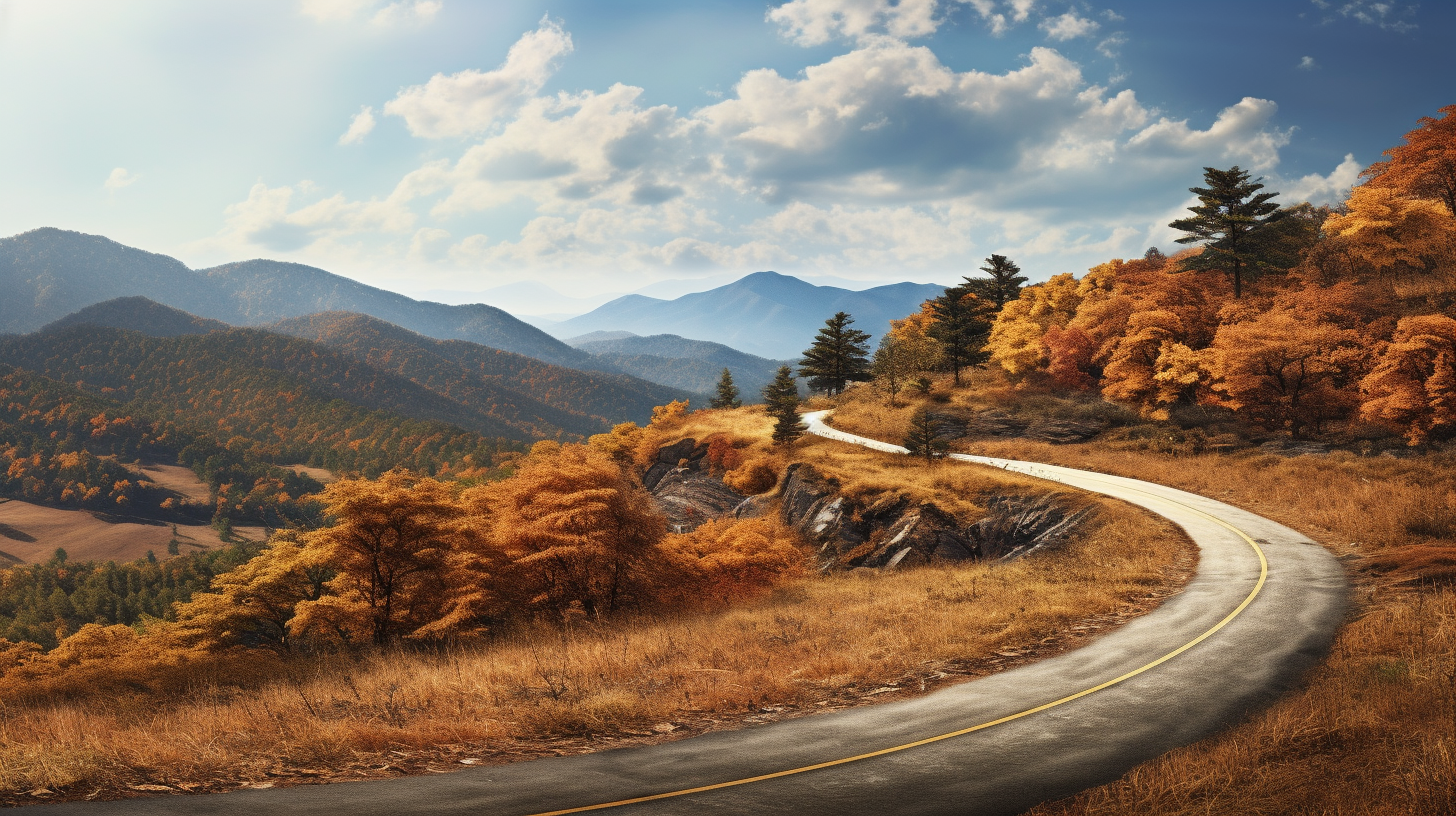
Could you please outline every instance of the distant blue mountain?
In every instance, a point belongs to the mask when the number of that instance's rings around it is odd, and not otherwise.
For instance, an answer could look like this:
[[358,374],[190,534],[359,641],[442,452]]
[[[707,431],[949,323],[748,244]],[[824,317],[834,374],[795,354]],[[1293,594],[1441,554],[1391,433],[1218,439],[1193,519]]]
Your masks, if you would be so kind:
[[900,283],[858,291],[812,284],[794,277],[773,272],[758,272],[722,287],[669,300],[627,294],[584,315],[550,326],[549,332],[559,338],[575,337],[593,332],[625,331],[643,335],[675,334],[686,338],[716,342],[751,354],[774,359],[798,359],[827,319],[840,310],[855,317],[854,327],[872,334],[872,342],[888,329],[889,320],[902,318],[918,310],[922,302],[943,293],[945,286],[934,284]]

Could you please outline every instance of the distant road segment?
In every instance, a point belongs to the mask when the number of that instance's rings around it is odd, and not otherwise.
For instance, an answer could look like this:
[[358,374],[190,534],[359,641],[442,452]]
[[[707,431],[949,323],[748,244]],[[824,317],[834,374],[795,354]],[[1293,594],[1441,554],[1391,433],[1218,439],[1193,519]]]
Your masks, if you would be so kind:
[[[1137,764],[1221,730],[1288,689],[1325,654],[1346,609],[1347,582],[1337,560],[1308,538],[1270,520],[1205,497],[1137,480],[1036,463],[958,455],[957,459],[1022,473],[1127,501],[1160,514],[1185,529],[1200,549],[1198,571],[1185,589],[1153,611],[1075,651],[914,699],[700,736],[665,744],[465,770],[448,775],[207,795],[34,807],[43,816],[133,814],[301,814],[484,816],[562,816],[573,813],[648,814],[803,814],[878,816],[890,814],[1009,814],[1116,778]],[[804,417],[812,434],[891,451],[904,449],[829,429],[821,412]]]

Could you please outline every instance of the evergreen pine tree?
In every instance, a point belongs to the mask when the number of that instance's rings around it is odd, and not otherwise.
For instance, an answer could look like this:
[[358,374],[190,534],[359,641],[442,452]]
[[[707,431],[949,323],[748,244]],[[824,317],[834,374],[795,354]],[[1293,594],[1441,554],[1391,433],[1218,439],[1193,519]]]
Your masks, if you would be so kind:
[[1188,233],[1175,241],[1185,244],[1203,242],[1203,253],[1179,263],[1182,270],[1227,272],[1232,277],[1235,299],[1240,298],[1244,276],[1257,274],[1260,266],[1256,252],[1258,239],[1267,226],[1283,218],[1287,213],[1271,200],[1279,193],[1257,193],[1264,185],[1250,180],[1247,172],[1235,166],[1227,170],[1204,167],[1207,188],[1188,188],[1200,199],[1200,205],[1188,208],[1195,215],[1169,223],[1170,227]]
[[791,368],[786,365],[778,369],[775,379],[763,389],[762,395],[766,404],[768,414],[776,419],[772,437],[775,444],[786,444],[793,441],[803,434],[797,409],[799,404],[798,391]]
[[930,301],[935,321],[927,333],[942,344],[944,362],[949,364],[953,372],[955,385],[961,385],[960,373],[963,368],[983,365],[990,356],[983,348],[990,332],[994,313],[992,304],[963,286],[947,288],[942,295]]
[[993,304],[998,312],[1007,303],[1018,298],[1022,287],[1029,280],[1020,274],[1020,267],[1004,255],[993,254],[984,261],[988,265],[978,268],[988,274],[990,278],[976,278],[966,277],[964,287],[981,298]]
[[709,406],[714,409],[737,408],[742,405],[738,389],[733,380],[730,370],[726,366],[722,371],[716,389],[716,394],[710,401]]
[[931,412],[924,408],[920,408],[911,417],[910,428],[905,439],[905,445],[911,456],[923,456],[928,462],[935,458],[944,456],[948,449],[948,440],[940,421]]
[[826,391],[831,396],[841,393],[849,381],[868,381],[870,365],[868,345],[869,333],[848,327],[855,321],[848,313],[841,311],[827,320],[824,327],[819,331],[811,347],[802,354],[798,375],[809,378],[810,389]]

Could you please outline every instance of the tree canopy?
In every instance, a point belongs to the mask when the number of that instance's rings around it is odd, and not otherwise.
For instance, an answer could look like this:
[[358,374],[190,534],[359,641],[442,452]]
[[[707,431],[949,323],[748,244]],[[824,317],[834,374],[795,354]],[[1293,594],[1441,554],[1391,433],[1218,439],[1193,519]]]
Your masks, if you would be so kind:
[[868,380],[870,364],[868,347],[869,333],[849,327],[855,320],[848,313],[841,311],[830,317],[819,331],[810,348],[804,351],[799,366],[798,376],[807,377],[811,389],[825,391],[832,396],[841,393],[849,382]]
[[1274,192],[1258,193],[1264,185],[1251,179],[1246,171],[1236,166],[1227,170],[1205,167],[1204,177],[1207,187],[1188,188],[1199,198],[1201,204],[1189,208],[1193,215],[1170,223],[1170,227],[1188,233],[1175,241],[1185,244],[1202,243],[1203,252],[1184,261],[1181,268],[1192,271],[1223,271],[1232,277],[1234,298],[1241,298],[1244,276],[1258,273],[1260,266],[1255,244],[1263,229],[1287,215],[1271,200],[1279,194]]
[[1020,267],[1004,255],[993,254],[984,260],[986,265],[979,267],[980,271],[987,273],[988,278],[974,278],[967,276],[964,285],[966,289],[994,305],[998,310],[1017,298],[1022,287],[1029,280],[1020,274]]

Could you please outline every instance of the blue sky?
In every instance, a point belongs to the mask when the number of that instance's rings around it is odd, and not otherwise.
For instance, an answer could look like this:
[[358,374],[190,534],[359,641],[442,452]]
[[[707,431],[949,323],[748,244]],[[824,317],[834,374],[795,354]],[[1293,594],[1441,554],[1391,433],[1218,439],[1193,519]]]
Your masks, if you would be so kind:
[[[100,234],[200,266],[257,257],[299,261],[407,293],[478,291],[533,280],[575,297],[656,287],[668,295],[765,269],[864,286],[899,280],[952,282],[994,251],[1012,256],[1035,280],[1172,243],[1165,225],[1185,207],[1205,165],[1253,169],[1286,201],[1337,202],[1362,168],[1438,107],[1454,103],[1456,4],[1324,0],[1094,3],[1045,0],[676,0],[251,0],[247,2],[0,0],[0,236],[48,225]],[[519,311],[559,311],[548,303],[509,304]]]

